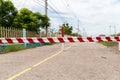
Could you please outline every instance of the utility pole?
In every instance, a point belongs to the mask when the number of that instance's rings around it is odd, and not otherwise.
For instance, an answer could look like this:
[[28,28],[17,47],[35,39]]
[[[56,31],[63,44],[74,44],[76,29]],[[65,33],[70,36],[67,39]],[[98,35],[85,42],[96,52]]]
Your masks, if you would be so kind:
[[80,36],[80,32],[79,23],[79,18],[78,20],[78,33]]
[[48,0],[45,0],[45,15],[48,15]]
[[109,26],[110,30],[110,37],[111,35],[111,27],[113,26]]
[[[48,0],[45,0],[45,15],[48,15]],[[45,28],[46,26],[46,37],[48,37],[48,26],[46,24]]]
[[114,33],[116,37],[116,26],[114,26]]

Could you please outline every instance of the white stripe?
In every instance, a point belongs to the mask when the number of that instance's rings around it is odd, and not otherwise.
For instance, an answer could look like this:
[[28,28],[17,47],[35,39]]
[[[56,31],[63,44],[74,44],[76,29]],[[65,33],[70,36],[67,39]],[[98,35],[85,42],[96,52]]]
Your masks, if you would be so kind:
[[112,41],[118,41],[114,38],[116,37],[110,37]]
[[60,42],[57,37],[53,37],[53,40],[56,42]]
[[36,39],[38,38],[31,38],[35,43],[39,43],[40,42]]
[[10,39],[14,42],[12,43],[18,43],[18,42],[16,38],[12,38]]
[[1,38],[3,44],[4,43],[8,43],[6,39],[5,38]]
[[69,42],[68,38],[67,37],[63,37],[64,42]]
[[90,41],[86,38],[88,37],[84,38],[82,38],[84,42],[88,42]]
[[99,41],[95,38],[91,39],[95,42]]
[[46,38],[42,38],[44,42],[48,42],[50,41]]
[[76,38],[78,37],[73,37],[73,39],[75,42],[79,42],[80,41]]
[[31,43],[26,39],[28,38],[20,38],[22,39],[24,43]]

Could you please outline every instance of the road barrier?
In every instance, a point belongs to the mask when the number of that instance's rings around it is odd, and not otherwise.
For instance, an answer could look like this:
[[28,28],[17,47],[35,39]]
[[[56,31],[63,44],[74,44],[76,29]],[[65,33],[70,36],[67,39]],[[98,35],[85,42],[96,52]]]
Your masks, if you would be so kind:
[[[85,37],[87,38],[79,37],[59,37],[45,38],[0,38],[0,44],[13,43],[53,43],[58,42],[58,43],[73,42],[100,42],[107,41],[112,42],[110,41],[115,41],[119,43],[119,47],[118,45],[119,49],[120,52],[120,36],[117,36],[113,37],[110,36],[106,37],[93,37],[95,38],[91,37]],[[62,51],[64,47],[64,46],[63,44],[62,47]]]
[[46,38],[0,38],[0,44],[7,43],[42,43],[40,42],[51,43],[58,42],[58,43],[73,42],[96,42],[111,41],[115,41],[120,42],[120,37],[118,36],[114,36],[116,37],[103,37],[105,38],[101,37],[93,37],[95,38],[91,37],[85,37],[87,38],[79,37],[60,37],[56,38],[58,37]]

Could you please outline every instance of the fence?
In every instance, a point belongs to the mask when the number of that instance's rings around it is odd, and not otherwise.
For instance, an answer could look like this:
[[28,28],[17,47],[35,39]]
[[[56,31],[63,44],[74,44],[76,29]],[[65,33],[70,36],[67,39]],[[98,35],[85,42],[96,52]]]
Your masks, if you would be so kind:
[[[14,37],[23,37],[23,30],[18,28],[6,27],[8,28],[0,27],[0,36],[1,38]],[[27,29],[26,36],[27,37],[38,37],[38,36],[37,32],[33,31],[35,32],[31,31],[28,31]]]

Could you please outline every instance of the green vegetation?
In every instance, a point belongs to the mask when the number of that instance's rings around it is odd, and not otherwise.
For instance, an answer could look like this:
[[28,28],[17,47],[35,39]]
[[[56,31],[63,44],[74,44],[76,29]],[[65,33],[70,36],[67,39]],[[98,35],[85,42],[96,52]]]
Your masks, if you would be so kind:
[[118,33],[117,36],[120,36],[120,33]]
[[71,25],[70,27],[68,23],[64,24],[63,23],[61,27],[60,25],[59,33],[61,33],[61,30],[64,25],[64,34],[67,35],[71,35],[72,33],[72,31],[73,29]]
[[47,26],[45,25],[49,26],[48,23],[49,25],[48,21],[49,23],[49,19],[46,15],[42,15],[42,14],[38,12],[34,13],[28,9],[26,8],[22,8],[15,18],[13,23],[13,27],[24,28],[31,31],[37,31],[40,26],[43,28]]
[[15,18],[18,11],[17,10],[14,6],[12,2],[9,0],[0,0],[0,26],[7,27],[11,27],[13,23],[14,19]]
[[23,8],[19,11],[15,8],[13,3],[9,0],[0,0],[0,26],[5,27],[11,27],[24,28],[31,31],[37,31],[40,26],[42,27],[40,28],[48,27],[50,25],[48,16],[44,15],[43,15],[39,12],[33,12],[30,10],[26,8]]
[[4,45],[0,46],[1,48],[0,49],[0,53],[6,53],[16,51],[26,49],[23,45],[19,44],[16,44],[12,45],[14,44],[10,44],[8,45]]
[[31,48],[38,47],[39,46],[48,45],[44,43],[28,43],[26,44],[4,44],[0,45],[0,54],[5,53],[17,51],[26,49]]
[[117,46],[119,44],[116,42],[109,42],[105,41],[107,42],[99,42],[105,46],[109,47],[113,46]]
[[82,36],[77,33],[72,33],[71,36]]
[[8,53],[6,52],[11,52],[20,50],[27,49],[21,45],[15,44],[17,45],[12,45],[8,47],[6,47],[5,52]]

